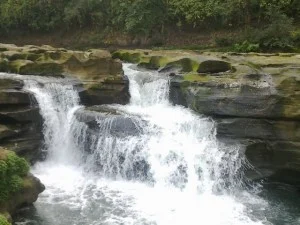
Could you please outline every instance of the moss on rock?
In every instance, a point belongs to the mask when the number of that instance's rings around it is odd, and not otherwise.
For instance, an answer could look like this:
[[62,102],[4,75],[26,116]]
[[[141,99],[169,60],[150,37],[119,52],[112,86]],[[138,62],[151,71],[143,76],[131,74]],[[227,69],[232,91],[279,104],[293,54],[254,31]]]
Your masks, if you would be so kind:
[[20,66],[18,73],[22,74],[41,75],[53,75],[51,76],[61,75],[63,72],[63,68],[61,65],[54,62],[47,62],[43,63],[31,63],[24,65]]
[[119,59],[125,62],[134,63],[139,63],[141,60],[141,54],[138,52],[133,52],[125,51],[119,50],[121,51],[117,51],[112,54],[112,58],[115,59]]

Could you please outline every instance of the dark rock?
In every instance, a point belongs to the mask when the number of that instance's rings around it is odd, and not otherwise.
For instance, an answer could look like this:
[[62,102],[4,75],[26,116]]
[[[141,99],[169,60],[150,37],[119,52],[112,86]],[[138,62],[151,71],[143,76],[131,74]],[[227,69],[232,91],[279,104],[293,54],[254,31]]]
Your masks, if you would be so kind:
[[10,79],[4,78],[6,79],[0,79],[0,90],[8,90],[13,89],[17,90],[22,89],[23,85],[24,85],[23,81],[16,80]]
[[126,104],[128,103],[130,98],[129,91],[129,84],[128,79],[127,79],[123,77],[119,77],[116,79],[107,79],[101,82],[94,82],[90,84],[86,83],[84,87],[80,93],[79,93],[81,100],[83,104],[89,106],[93,105],[108,104],[116,103],[119,104]]
[[113,108],[106,107],[100,106],[95,106],[93,107],[87,108],[84,110],[80,110],[76,112],[76,117],[78,121],[87,124],[89,128],[91,133],[103,133],[103,135],[108,134],[114,136],[120,137],[124,137],[130,135],[137,135],[143,132],[143,126],[145,125],[145,121],[143,121],[139,118],[135,116],[126,115],[121,112],[119,112]]
[[37,107],[26,107],[18,106],[16,107],[11,107],[5,110],[5,109],[0,110],[0,122],[5,123],[23,122],[23,123],[28,122],[32,122],[41,123],[42,119],[39,113],[39,108]]
[[218,60],[206,60],[208,61],[201,62],[197,71],[199,73],[217,73],[230,71],[232,68],[231,64],[227,62]]
[[22,189],[19,192],[15,193],[13,197],[5,203],[4,209],[11,214],[14,214],[18,208],[23,207],[21,206],[28,205],[34,203],[37,199],[39,194],[45,190],[45,186],[43,185],[39,179],[30,174],[29,175],[25,177],[23,181],[24,185]]
[[27,93],[23,91],[15,90],[4,90],[0,91],[0,104],[3,105],[9,105],[13,104],[18,105],[30,105],[31,103],[31,99],[30,94]]

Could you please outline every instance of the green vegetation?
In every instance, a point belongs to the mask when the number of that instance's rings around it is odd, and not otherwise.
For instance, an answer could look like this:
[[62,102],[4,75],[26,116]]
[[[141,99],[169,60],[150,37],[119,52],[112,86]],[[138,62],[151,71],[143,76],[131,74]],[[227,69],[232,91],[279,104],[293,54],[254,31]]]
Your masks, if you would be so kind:
[[164,41],[164,34],[169,30],[201,32],[205,30],[238,30],[239,35],[228,37],[217,37],[215,41],[219,47],[234,46],[232,50],[241,51],[249,51],[292,50],[300,45],[299,30],[294,29],[300,21],[300,0],[232,0],[226,1],[218,0],[114,0],[3,0],[0,3],[0,31],[12,34],[16,31],[22,31],[31,33],[38,32],[49,32],[59,30],[91,29],[97,31],[105,36],[115,33],[121,33],[137,37],[151,38],[153,45],[161,45]]
[[23,186],[23,180],[22,178],[28,173],[29,169],[29,165],[25,159],[19,157],[13,152],[8,151],[4,150],[0,150],[0,204],[8,199],[11,195],[12,194],[20,190]]
[[11,225],[7,220],[5,217],[0,214],[0,225]]

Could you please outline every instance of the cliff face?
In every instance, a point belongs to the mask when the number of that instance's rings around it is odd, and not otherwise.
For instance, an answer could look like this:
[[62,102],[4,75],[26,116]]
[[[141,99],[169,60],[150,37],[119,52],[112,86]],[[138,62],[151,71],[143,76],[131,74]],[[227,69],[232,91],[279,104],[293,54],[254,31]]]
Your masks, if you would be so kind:
[[173,103],[189,107],[197,112],[214,118],[217,123],[217,134],[220,140],[227,142],[237,142],[244,146],[246,156],[255,169],[247,171],[247,176],[251,179],[269,178],[293,184],[300,185],[300,94],[299,90],[300,84],[300,55],[294,54],[259,54],[251,53],[247,54],[225,53],[207,53],[172,51],[147,51],[141,50],[127,51],[123,50],[115,52],[113,56],[129,62],[138,63],[140,67],[157,70],[170,76],[170,99]]

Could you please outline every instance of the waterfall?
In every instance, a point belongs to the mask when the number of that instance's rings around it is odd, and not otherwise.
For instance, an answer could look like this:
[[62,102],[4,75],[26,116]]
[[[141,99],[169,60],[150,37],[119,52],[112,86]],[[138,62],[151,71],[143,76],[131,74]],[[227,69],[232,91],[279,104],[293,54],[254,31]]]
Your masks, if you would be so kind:
[[90,132],[88,126],[76,119],[76,113],[85,108],[80,105],[77,90],[65,79],[41,78],[37,79],[33,77],[26,79],[24,89],[33,93],[37,99],[44,122],[44,134],[45,142],[44,149],[48,154],[47,160],[36,165],[32,171],[46,186],[46,190],[35,204],[39,224],[61,225],[70,224],[107,225],[111,224],[162,225],[202,224],[213,225],[248,225],[269,224],[263,216],[253,216],[252,211],[257,207],[265,207],[266,203],[246,189],[243,178],[243,168],[245,161],[238,145],[227,145],[218,141],[216,137],[216,127],[214,121],[181,106],[174,106],[168,101],[169,85],[168,77],[157,72],[139,71],[134,65],[124,64],[123,69],[130,82],[131,102],[127,105],[108,105],[107,108],[119,113],[98,119],[96,132]]

